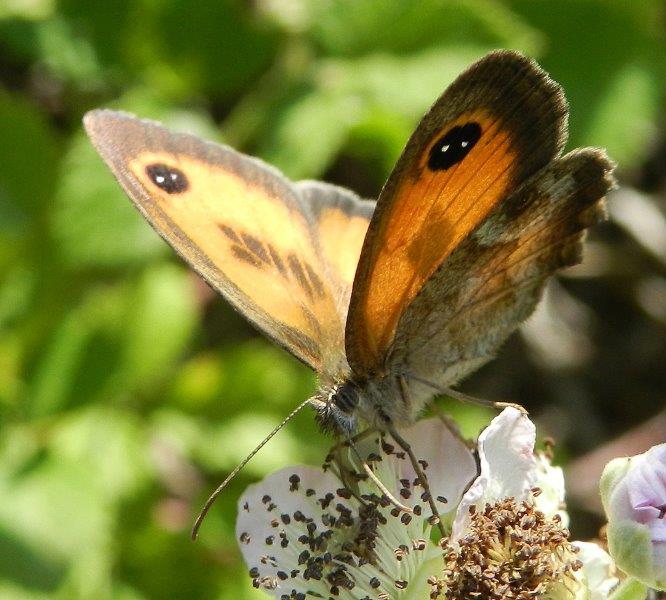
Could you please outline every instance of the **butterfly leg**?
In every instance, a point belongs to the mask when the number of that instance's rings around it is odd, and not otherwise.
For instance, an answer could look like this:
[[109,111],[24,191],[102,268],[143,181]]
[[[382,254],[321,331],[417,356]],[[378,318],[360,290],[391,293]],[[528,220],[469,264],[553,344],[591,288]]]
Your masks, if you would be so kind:
[[325,462],[329,464],[334,462],[337,469],[337,474],[343,484],[362,505],[366,502],[356,493],[354,485],[350,483],[347,476],[350,472],[353,475],[354,471],[346,466],[342,452],[344,448],[349,448],[367,476],[396,508],[402,511],[412,513],[412,509],[402,503],[392,494],[375,474],[369,464],[362,457],[355,443],[365,438],[372,433],[377,433],[377,430],[369,427],[355,435],[339,441],[334,445]]
[[446,533],[430,490],[427,477],[422,467],[414,453],[410,445],[393,427],[389,427],[388,432],[402,450],[406,452],[421,484],[424,489],[425,496],[432,512],[432,516],[429,520],[431,525],[437,525],[442,537],[446,537]]
[[[354,475],[357,471],[348,466],[349,460],[345,460],[343,453],[345,448],[351,448],[357,442],[364,439],[376,431],[369,427],[355,435],[339,441],[333,447],[326,458],[326,463],[333,463],[337,469],[337,474],[343,484],[360,504],[365,505],[365,500],[363,500],[356,490],[356,486],[349,479],[349,475]],[[354,449],[354,453],[358,456],[358,450]]]
[[[432,516],[430,520],[431,525],[437,525],[442,536],[445,537],[446,535],[437,507],[431,493],[427,477],[421,464],[418,460],[412,449],[410,444],[399,434],[393,426],[389,426],[388,431],[395,441],[407,454],[421,484],[424,489],[425,495],[432,512]],[[413,405],[408,386],[404,376],[399,376],[398,381],[403,400],[407,406]]]
[[340,449],[346,447],[350,447],[351,444],[358,442],[366,438],[377,430],[373,429],[375,428],[369,427],[350,437],[346,435],[344,439],[341,439],[335,444],[331,450],[331,453],[337,452]]
[[[522,406],[516,403],[493,401],[480,398],[455,390],[449,387],[440,386],[423,378],[413,375],[407,375],[412,379],[431,388],[437,393],[451,397],[462,402],[466,402],[501,410],[508,407],[514,408],[525,415],[529,412]],[[405,380],[404,377],[400,379]]]
[[[345,447],[349,447],[349,442],[345,441],[346,442],[340,442],[335,445],[327,457],[326,462],[330,462],[334,463],[337,470],[337,474],[343,485],[359,503],[360,505],[365,506],[366,502],[362,499],[357,490],[355,485],[349,480],[348,475],[355,475],[355,471],[346,465],[343,454],[343,450]],[[369,429],[361,433],[366,433]]]
[[451,417],[444,413],[440,406],[435,402],[437,401],[433,400],[427,405],[431,407],[436,416],[449,431],[457,438],[464,442],[464,436],[463,436],[458,425]]
[[528,414],[528,411],[520,405],[516,403],[493,401],[484,399],[469,395],[459,391],[448,388],[442,388],[442,393],[460,401],[477,404],[478,405],[486,406],[500,410],[509,407],[514,408],[524,414]]

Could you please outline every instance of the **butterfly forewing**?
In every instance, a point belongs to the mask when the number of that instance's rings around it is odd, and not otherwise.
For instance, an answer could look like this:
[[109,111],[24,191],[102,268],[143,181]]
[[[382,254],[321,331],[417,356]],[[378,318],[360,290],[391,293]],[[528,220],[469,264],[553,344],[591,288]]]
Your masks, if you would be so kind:
[[110,167],[132,200],[157,231],[205,278],[207,282],[268,335],[316,370],[324,369],[324,361],[343,360],[343,321],[337,307],[338,282],[330,276],[317,241],[316,221],[297,191],[277,170],[221,145],[204,142],[193,136],[174,133],[157,124],[112,111],[94,111],[85,117],[86,128],[97,149]]
[[362,251],[352,295],[346,330],[346,350],[351,367],[358,374],[381,372],[385,367],[401,316],[433,274],[470,233],[519,185],[560,153],[566,134],[566,105],[561,90],[533,61],[512,52],[496,52],[485,57],[460,76],[437,101],[416,129],[381,193]]

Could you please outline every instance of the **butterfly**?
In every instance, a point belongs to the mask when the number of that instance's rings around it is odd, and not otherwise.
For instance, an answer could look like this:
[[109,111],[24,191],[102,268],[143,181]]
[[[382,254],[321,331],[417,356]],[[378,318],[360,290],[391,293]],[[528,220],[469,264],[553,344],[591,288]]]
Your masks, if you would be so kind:
[[493,357],[500,345],[535,308],[548,277],[558,269],[580,262],[584,230],[604,218],[603,197],[613,186],[613,164],[602,149],[583,148],[561,155],[567,136],[568,109],[562,89],[532,60],[512,51],[495,51],[468,68],[449,86],[418,124],[375,203],[338,186],[314,181],[289,182],[277,169],[222,145],[208,142],[120,112],[93,110],[83,118],[88,135],[134,204],[159,234],[222,296],[261,331],[318,373],[319,391],[309,400],[324,428],[348,435],[360,420],[381,431],[411,424],[434,395],[446,390]]

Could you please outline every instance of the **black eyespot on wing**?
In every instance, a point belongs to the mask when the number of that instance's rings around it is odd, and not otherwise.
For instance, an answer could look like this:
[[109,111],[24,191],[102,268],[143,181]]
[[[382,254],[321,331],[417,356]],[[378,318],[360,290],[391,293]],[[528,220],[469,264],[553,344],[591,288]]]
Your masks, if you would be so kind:
[[146,166],[146,173],[152,182],[158,187],[169,194],[182,193],[188,189],[189,183],[184,173],[180,170],[162,163],[156,163]]
[[482,132],[480,125],[475,122],[471,122],[464,125],[459,125],[454,127],[445,134],[431,149],[428,162],[428,167],[432,170],[445,170],[462,161],[479,140]]

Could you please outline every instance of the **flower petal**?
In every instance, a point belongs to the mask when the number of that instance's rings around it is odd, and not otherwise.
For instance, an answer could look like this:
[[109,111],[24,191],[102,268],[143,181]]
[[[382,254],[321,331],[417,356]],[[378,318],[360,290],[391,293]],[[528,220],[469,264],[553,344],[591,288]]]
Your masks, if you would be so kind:
[[601,548],[597,544],[589,542],[575,542],[575,545],[580,549],[578,556],[583,565],[582,570],[579,572],[581,581],[585,587],[585,593],[582,597],[588,600],[604,600],[608,598],[612,589],[617,585],[619,581],[615,574],[615,566],[610,556]]
[[552,466],[548,457],[541,453],[536,454],[536,478],[533,484],[541,490],[541,494],[535,498],[536,507],[547,516],[551,517],[557,514],[559,515],[563,526],[567,527],[569,523],[569,517],[565,507],[565,487],[564,474],[561,467]]
[[666,443],[652,448],[644,454],[634,458],[635,466],[627,475],[627,486],[631,504],[636,512],[634,516],[637,522],[650,526],[652,542],[666,543],[666,519],[663,514],[666,509]]
[[453,526],[452,539],[459,539],[464,533],[469,523],[469,510],[471,506],[481,506],[512,496],[518,501],[526,499],[531,489],[537,482],[537,462],[534,453],[534,447],[536,435],[534,425],[527,416],[516,409],[509,407],[492,420],[488,427],[479,435],[478,444],[480,474],[462,497]]
[[[441,550],[430,542],[426,518],[404,513],[395,514],[392,505],[377,504],[379,490],[371,480],[358,480],[358,494],[366,499],[362,507],[333,472],[305,467],[290,467],[268,476],[264,481],[250,486],[239,502],[239,514],[236,531],[242,552],[256,586],[277,597],[299,594],[307,596],[334,597],[344,600],[388,594],[388,598],[409,593],[426,585],[428,577],[436,573],[433,565],[442,563],[432,558],[441,556]],[[376,475],[390,487],[396,487],[393,461],[385,457],[372,462]]]
[[[424,470],[432,496],[436,501],[441,517],[456,509],[464,491],[477,474],[476,460],[464,441],[438,418],[427,418],[401,431],[401,435],[410,445],[414,454]],[[409,459],[398,459],[394,453],[391,458],[397,468],[398,479],[404,478],[412,481],[418,477]],[[406,503],[411,506],[421,500],[420,496]]]
[[[323,507],[316,500],[329,497],[334,504],[345,501],[337,497],[336,491],[340,486],[340,482],[332,473],[309,467],[298,466],[282,469],[268,476],[259,483],[249,486],[239,501],[236,535],[244,558],[254,577],[262,580],[262,588],[278,597],[294,589],[299,592],[316,591],[328,595],[328,587],[322,585],[320,591],[317,580],[306,581],[303,576],[303,565],[299,563],[299,555],[304,549],[297,539],[307,533],[305,522],[300,518],[311,519],[320,529]],[[313,494],[304,490],[314,490]]]
[[650,587],[666,590],[666,444],[661,444],[638,456],[614,459],[605,467],[600,484],[602,500],[608,519],[607,533],[610,553],[619,567],[624,571]]

